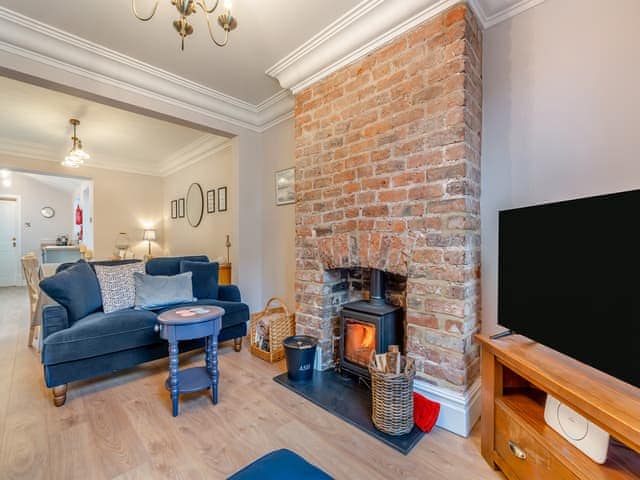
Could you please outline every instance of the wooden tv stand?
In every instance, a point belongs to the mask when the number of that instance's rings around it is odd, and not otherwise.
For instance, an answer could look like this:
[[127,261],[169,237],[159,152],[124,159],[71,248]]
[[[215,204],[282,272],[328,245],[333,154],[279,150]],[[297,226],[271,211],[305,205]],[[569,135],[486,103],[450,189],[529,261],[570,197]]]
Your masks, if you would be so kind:
[[[623,382],[529,339],[518,335],[493,340],[483,335],[477,335],[481,344],[482,400],[481,446],[483,458],[493,467],[500,469],[510,479],[586,479],[590,480],[609,479],[640,479],[640,389]],[[544,404],[546,392],[610,433],[613,438],[606,463],[601,465],[594,462],[546,424],[544,418]]]

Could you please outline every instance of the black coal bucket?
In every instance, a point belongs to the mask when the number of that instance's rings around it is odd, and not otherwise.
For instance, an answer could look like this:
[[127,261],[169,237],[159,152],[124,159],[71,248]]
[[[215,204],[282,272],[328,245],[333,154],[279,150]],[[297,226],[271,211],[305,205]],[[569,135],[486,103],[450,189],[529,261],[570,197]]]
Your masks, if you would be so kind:
[[288,376],[291,381],[310,381],[313,375],[314,365],[317,343],[317,338],[305,335],[297,335],[286,338],[283,342],[285,350],[286,360],[288,372]]

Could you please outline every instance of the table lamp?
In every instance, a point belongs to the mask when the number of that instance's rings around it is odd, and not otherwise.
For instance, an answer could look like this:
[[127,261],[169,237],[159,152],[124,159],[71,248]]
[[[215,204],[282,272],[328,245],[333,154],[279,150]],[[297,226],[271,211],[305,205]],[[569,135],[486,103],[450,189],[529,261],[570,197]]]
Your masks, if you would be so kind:
[[148,229],[143,231],[143,240],[148,241],[148,254],[144,257],[147,258],[152,258],[151,251],[151,241],[155,241],[156,239],[156,230],[152,229]]
[[120,232],[117,238],[115,243],[115,247],[117,251],[117,257],[120,259],[126,259],[126,253],[129,247],[129,239],[128,235],[124,232]]

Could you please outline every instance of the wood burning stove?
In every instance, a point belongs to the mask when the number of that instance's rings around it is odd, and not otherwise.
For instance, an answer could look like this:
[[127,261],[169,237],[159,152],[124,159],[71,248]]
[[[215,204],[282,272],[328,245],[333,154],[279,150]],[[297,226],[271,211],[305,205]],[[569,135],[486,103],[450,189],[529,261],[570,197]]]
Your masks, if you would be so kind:
[[384,280],[384,272],[376,269],[371,269],[370,290],[370,300],[351,302],[343,305],[340,317],[340,369],[354,374],[363,378],[369,378],[368,365],[372,349],[379,353],[387,352],[389,345],[399,345],[402,350],[403,336],[403,315],[402,308],[385,303]]

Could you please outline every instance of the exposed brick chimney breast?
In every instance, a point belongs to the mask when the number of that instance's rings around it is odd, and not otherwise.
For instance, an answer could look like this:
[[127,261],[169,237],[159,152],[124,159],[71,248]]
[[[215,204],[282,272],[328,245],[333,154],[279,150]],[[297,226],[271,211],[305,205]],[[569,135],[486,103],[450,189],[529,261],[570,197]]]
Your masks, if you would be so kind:
[[477,378],[479,353],[472,336],[479,329],[480,167],[481,99],[481,31],[471,10],[461,4],[420,25],[356,63],[341,69],[295,96],[297,194],[296,215],[296,283],[298,332],[317,336],[323,349],[323,368],[333,364],[333,340],[339,308],[330,292],[337,268],[373,267],[407,277],[406,310],[407,352],[416,359],[420,376],[433,384],[463,392]]

